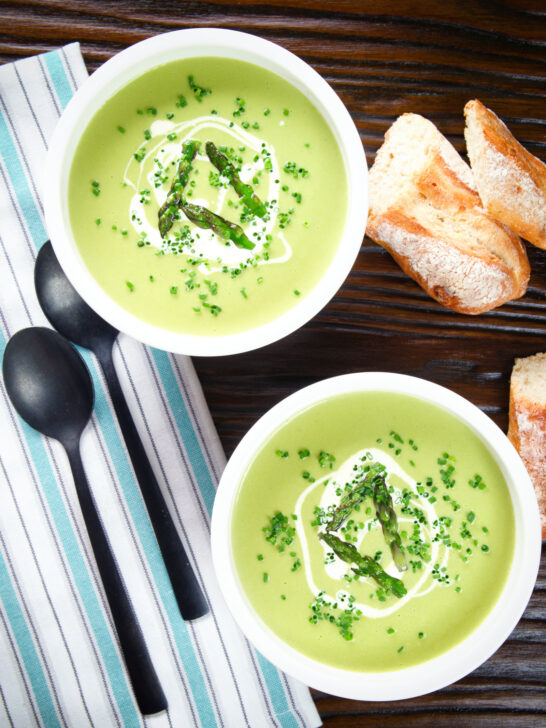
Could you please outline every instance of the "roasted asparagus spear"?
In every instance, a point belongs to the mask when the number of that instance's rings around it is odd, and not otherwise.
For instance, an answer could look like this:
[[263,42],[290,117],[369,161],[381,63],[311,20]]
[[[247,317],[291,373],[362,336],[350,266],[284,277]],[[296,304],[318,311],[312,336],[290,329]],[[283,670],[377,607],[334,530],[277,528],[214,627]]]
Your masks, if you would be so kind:
[[384,466],[379,463],[373,463],[367,472],[363,474],[362,482],[359,483],[343,497],[333,514],[332,520],[327,524],[327,531],[332,531],[337,530],[349,516],[354,508],[362,502],[368,497],[373,497],[375,479],[380,478],[385,470]]
[[192,204],[183,199],[181,204],[181,208],[187,217],[199,227],[213,230],[217,235],[226,240],[231,240],[237,247],[251,250],[256,246],[245,234],[242,228],[237,224],[227,220],[204,207]]
[[366,555],[362,555],[355,546],[351,543],[343,541],[333,534],[327,533],[321,533],[320,537],[333,551],[338,557],[349,564],[355,564],[352,569],[357,576],[370,576],[384,589],[391,592],[399,598],[405,595],[407,591],[402,581],[387,574],[381,566],[372,558]]
[[221,174],[229,180],[237,194],[253,214],[262,218],[267,214],[267,209],[264,204],[254,192],[252,186],[242,182],[237,173],[235,168],[226,155],[223,154],[211,141],[207,141],[205,146],[207,154],[211,162],[218,170]]
[[392,499],[385,482],[384,478],[379,477],[374,480],[373,499],[376,510],[376,516],[381,524],[384,536],[386,541],[389,546],[395,564],[400,571],[406,570],[407,566],[400,537],[397,526],[397,517],[393,506]]
[[186,186],[192,170],[192,163],[201,145],[201,141],[189,140],[183,143],[181,156],[175,177],[164,204],[161,207],[158,212],[158,225],[161,236],[164,237],[171,228],[176,218],[183,196],[183,191]]

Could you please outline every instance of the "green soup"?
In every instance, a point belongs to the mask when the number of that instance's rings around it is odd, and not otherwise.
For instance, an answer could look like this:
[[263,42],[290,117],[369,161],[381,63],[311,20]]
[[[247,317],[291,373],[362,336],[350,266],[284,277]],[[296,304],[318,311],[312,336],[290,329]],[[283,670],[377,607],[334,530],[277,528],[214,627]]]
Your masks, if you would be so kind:
[[[464,640],[482,622],[500,596],[512,564],[515,536],[514,514],[508,489],[497,464],[480,439],[458,420],[437,407],[408,396],[380,392],[344,394],[320,402],[294,416],[265,442],[250,464],[241,483],[233,512],[232,533],[234,560],[244,590],[261,619],[287,643],[315,660],[340,668],[358,671],[387,671],[405,668],[434,658]],[[384,532],[377,514],[388,519]],[[382,483],[389,495],[383,501]],[[394,528],[389,506],[395,510]],[[400,542],[389,547],[394,535]]]
[[[168,330],[206,336],[237,333],[267,323],[296,305],[318,282],[333,259],[343,231],[347,205],[347,187],[344,164],[332,131],[312,103],[299,91],[278,76],[251,64],[227,58],[196,58],[173,62],[149,71],[114,95],[91,119],[76,150],[70,174],[68,195],[71,229],[85,264],[100,285],[116,302],[142,320]],[[224,162],[219,167],[214,165],[206,144],[211,141]],[[160,229],[158,211],[167,209],[168,230]],[[197,147],[193,159],[189,144]]]

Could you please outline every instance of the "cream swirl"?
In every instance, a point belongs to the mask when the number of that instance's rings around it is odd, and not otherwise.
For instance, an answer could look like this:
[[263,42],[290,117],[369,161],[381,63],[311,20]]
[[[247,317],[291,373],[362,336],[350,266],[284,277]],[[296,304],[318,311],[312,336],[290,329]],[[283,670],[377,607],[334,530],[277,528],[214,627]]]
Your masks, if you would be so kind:
[[[274,147],[231,121],[215,115],[209,115],[182,122],[157,120],[150,126],[150,139],[134,150],[126,165],[123,181],[135,191],[130,201],[129,218],[134,229],[143,240],[165,253],[169,252],[158,230],[157,219],[149,214],[149,202],[152,194],[158,208],[165,202],[172,177],[169,171],[176,169],[182,144],[192,138],[208,138],[219,133],[230,137],[235,148],[242,146],[253,152],[252,160],[244,164],[240,172],[242,181],[247,183],[264,170],[264,159],[268,159],[269,170],[266,198],[270,203],[267,220],[256,219],[240,223],[245,233],[256,245],[252,251],[228,245],[211,230],[200,230],[194,237],[193,247],[188,251],[202,260],[200,269],[203,273],[219,271],[226,265],[231,268],[251,263],[255,266],[284,262],[292,256],[292,249],[281,230],[276,233],[282,244],[281,254],[264,256],[264,244],[271,238],[278,216],[277,204],[279,189],[279,167]],[[225,204],[228,184],[210,188],[214,194],[209,197],[192,197],[192,203],[206,207],[216,214],[221,214]],[[206,154],[196,154],[195,163],[210,163]]]
[[[393,484],[391,476],[397,476],[414,495],[408,503],[424,511],[425,519],[420,527],[427,543],[430,543],[430,559],[424,562],[418,579],[409,587],[406,595],[399,599],[390,599],[379,608],[357,601],[351,602],[354,609],[360,609],[365,616],[375,618],[384,617],[395,612],[411,599],[424,596],[439,585],[439,581],[431,577],[435,564],[441,569],[447,565],[449,553],[442,541],[434,538],[433,524],[438,523],[439,519],[436,509],[426,498],[421,498],[417,489],[417,482],[389,455],[380,449],[366,448],[355,453],[344,462],[336,471],[332,471],[308,486],[299,497],[295,507],[297,533],[301,544],[306,580],[314,595],[321,591],[314,578],[307,532],[303,522],[302,514],[305,502],[318,488],[323,490],[319,503],[320,508],[327,512],[337,507],[343,495],[345,484],[350,483],[354,480],[355,469],[361,465],[364,460],[375,461],[384,465],[387,471],[386,479],[389,489],[393,487],[393,499],[396,503],[402,496],[402,491]],[[336,556],[332,560],[323,558],[324,574],[341,584],[346,584],[344,577],[348,570],[348,564]],[[366,539],[372,531],[382,527],[374,516],[363,519],[363,527],[356,531],[354,544],[362,553],[366,553]],[[400,579],[401,575],[389,554],[383,562],[384,571]],[[326,594],[331,601],[343,600],[350,595],[346,588],[341,588],[334,594]],[[408,524],[413,528],[413,517],[401,515],[397,518],[400,525]],[[375,590],[376,586],[371,578],[360,577],[361,581],[369,583]],[[331,550],[325,543],[321,541],[325,557]]]

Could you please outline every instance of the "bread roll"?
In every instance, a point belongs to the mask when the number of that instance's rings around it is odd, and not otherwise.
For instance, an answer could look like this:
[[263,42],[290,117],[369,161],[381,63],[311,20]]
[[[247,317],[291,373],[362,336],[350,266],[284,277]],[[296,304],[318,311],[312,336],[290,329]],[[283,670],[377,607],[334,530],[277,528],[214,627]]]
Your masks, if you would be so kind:
[[466,127],[465,135],[469,157],[482,203],[489,214],[509,227],[519,235],[540,248],[546,248],[546,165],[532,155],[516,140],[502,121],[478,100],[471,100],[465,106]]
[[508,437],[519,453],[526,467],[534,486],[541,514],[542,530],[542,537],[546,539],[546,353],[540,353],[526,358],[516,359],[511,376]]
[[514,233],[490,217],[482,207],[471,170],[448,141],[431,122],[416,114],[404,114],[389,128],[370,173],[370,210],[367,234],[390,252],[405,272],[420,284],[431,296],[444,305],[460,313],[479,314],[525,294],[530,271],[524,245]]

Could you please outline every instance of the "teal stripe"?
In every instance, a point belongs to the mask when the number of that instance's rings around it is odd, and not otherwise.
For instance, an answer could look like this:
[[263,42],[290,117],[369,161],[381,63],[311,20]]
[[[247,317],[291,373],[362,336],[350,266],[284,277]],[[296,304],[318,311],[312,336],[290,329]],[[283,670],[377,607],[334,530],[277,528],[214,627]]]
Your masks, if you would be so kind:
[[209,515],[211,515],[216,491],[191,419],[184,399],[180,391],[177,379],[168,354],[164,351],[153,348],[151,350],[167,399],[171,406],[171,410],[187,453],[193,471]]
[[[173,416],[186,449],[190,463],[207,509],[211,513],[215,495],[215,488],[187,408],[186,403],[178,385],[175,373],[169,356],[166,352],[152,348],[151,351]],[[282,682],[277,669],[257,652],[261,668],[271,699],[274,710],[283,728],[298,728],[299,724],[290,710]]]
[[[63,550],[74,578],[75,583],[101,654],[112,687],[112,691],[119,708],[124,724],[129,728],[141,727],[141,721],[126,679],[114,642],[112,638],[79,544],[78,539],[73,529],[48,456],[40,434],[20,419],[21,427],[25,439],[58,535]],[[2,357],[7,341],[0,331],[0,346]]]
[[154,532],[138,485],[124,446],[104,388],[100,379],[91,352],[77,347],[91,372],[95,389],[95,413],[119,481],[127,505],[150,569],[173,634],[182,665],[195,701],[201,724],[208,727],[217,725],[210,697],[186,624],[181,616]]
[[261,669],[267,684],[272,704],[277,717],[283,728],[299,728],[300,725],[293,714],[288,704],[283,685],[280,678],[278,670],[259,652],[255,650]]
[[32,687],[43,723],[49,728],[60,727],[60,723],[58,717],[44,672],[24,615],[13,587],[7,565],[0,550],[0,594],[8,620],[11,626],[24,666]]
[[[176,645],[197,709],[202,726],[214,726],[216,722],[210,696],[186,625],[181,617],[147,511],[122,441],[105,391],[92,356],[87,350],[79,349],[90,371],[95,389],[95,412],[112,462],[120,483],[122,491],[148,563],[175,640]],[[57,94],[64,107],[70,98],[72,93],[59,53],[50,53],[45,56],[47,68]]]
[[74,92],[65,70],[61,55],[58,51],[52,51],[42,55],[45,62],[50,78],[54,85],[56,93],[62,108],[64,109],[70,100]]
[[26,175],[21,160],[2,110],[0,108],[0,154],[4,161],[10,181],[18,201],[23,216],[31,236],[36,244],[41,244],[46,240],[47,236],[42,219],[27,181]]

